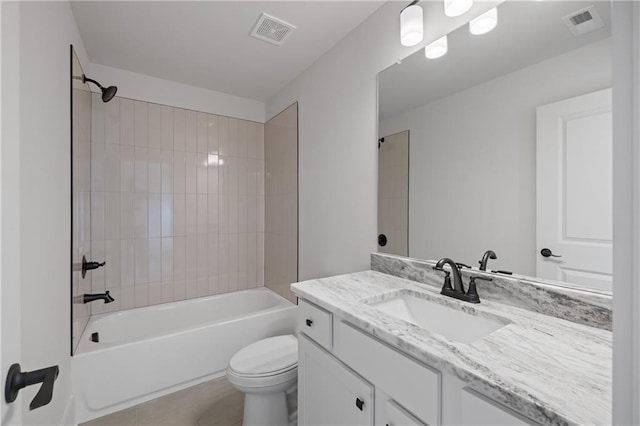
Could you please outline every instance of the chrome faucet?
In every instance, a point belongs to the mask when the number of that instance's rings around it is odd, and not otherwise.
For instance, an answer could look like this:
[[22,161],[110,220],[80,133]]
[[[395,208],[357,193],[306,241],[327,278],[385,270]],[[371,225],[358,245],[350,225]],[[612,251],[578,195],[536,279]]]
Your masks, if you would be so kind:
[[480,267],[479,269],[482,271],[486,271],[487,264],[489,259],[493,259],[493,260],[497,259],[496,253],[495,252],[491,250],[487,250],[484,254],[481,260],[479,261]]

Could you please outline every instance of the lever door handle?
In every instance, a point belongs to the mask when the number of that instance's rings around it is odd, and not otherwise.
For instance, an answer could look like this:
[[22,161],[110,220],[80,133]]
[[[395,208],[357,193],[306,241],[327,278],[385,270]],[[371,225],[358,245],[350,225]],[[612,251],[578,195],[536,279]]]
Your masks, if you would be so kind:
[[364,401],[359,398],[356,398],[356,404],[357,408],[361,411],[363,411]]
[[42,383],[39,391],[29,405],[29,409],[33,410],[48,404],[52,400],[54,383],[58,376],[59,372],[58,365],[30,372],[22,372],[20,364],[16,363],[11,366],[8,372],[5,387],[5,402],[10,403],[15,401],[20,390],[24,388],[35,384]]
[[559,258],[563,256],[561,255],[557,255],[553,254],[551,250],[547,248],[543,248],[540,252],[541,255],[546,258],[550,257],[554,257]]

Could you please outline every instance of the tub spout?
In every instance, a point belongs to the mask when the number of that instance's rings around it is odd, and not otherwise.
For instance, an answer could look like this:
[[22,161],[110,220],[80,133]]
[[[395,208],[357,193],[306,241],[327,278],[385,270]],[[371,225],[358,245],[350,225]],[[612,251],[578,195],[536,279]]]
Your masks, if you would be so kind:
[[92,302],[96,300],[103,300],[105,304],[106,303],[110,303],[116,300],[111,296],[110,297],[109,291],[107,291],[103,294],[84,294],[83,297],[83,303],[88,303]]

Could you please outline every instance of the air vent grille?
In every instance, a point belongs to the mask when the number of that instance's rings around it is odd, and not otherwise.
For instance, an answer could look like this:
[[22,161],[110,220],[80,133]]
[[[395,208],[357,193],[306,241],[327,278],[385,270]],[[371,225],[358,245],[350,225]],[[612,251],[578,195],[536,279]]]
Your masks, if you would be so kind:
[[284,42],[296,28],[295,26],[291,24],[267,14],[263,13],[258,20],[250,35],[258,39],[277,45],[282,45]]
[[563,20],[573,35],[578,36],[591,32],[604,27],[604,23],[594,6],[590,6],[590,7],[580,10],[564,17]]
[[577,25],[584,23],[584,22],[592,20],[593,18],[590,12],[589,11],[585,11],[585,12],[575,15],[570,18],[572,24]]

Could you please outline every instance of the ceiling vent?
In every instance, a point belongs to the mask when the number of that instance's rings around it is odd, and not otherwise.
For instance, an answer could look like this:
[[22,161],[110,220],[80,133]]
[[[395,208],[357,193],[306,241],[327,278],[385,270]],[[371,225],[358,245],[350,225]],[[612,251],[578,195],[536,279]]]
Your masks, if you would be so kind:
[[294,25],[264,13],[262,13],[250,35],[258,39],[277,45],[282,45],[284,42],[296,28]]
[[597,11],[597,9],[593,5],[573,13],[562,18],[569,29],[574,36],[579,36],[596,30],[604,27],[604,23]]

